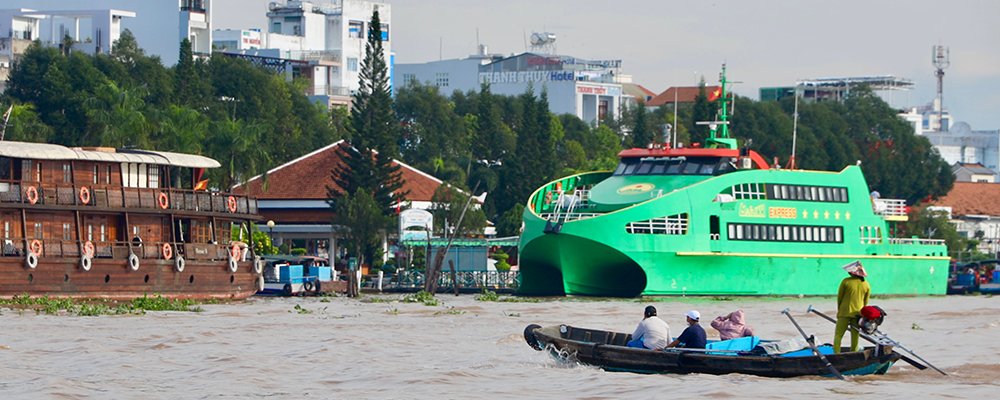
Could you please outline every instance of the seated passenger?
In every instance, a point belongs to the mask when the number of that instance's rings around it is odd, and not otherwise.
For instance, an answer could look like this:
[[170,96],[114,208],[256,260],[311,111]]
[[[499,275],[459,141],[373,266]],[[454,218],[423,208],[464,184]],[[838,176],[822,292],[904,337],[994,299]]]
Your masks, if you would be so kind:
[[667,347],[674,347],[698,349],[705,349],[707,342],[705,330],[699,325],[700,313],[695,310],[691,310],[686,313],[686,320],[689,326],[673,341]]
[[727,315],[718,317],[710,324],[713,328],[719,331],[720,335],[720,340],[728,340],[743,337],[754,336],[752,328],[745,323],[744,314],[743,310],[737,310]]
[[627,343],[628,347],[653,349],[658,350],[665,348],[670,337],[669,325],[664,321],[657,317],[657,310],[652,305],[645,307],[644,314],[644,319],[640,322],[632,335],[632,340]]

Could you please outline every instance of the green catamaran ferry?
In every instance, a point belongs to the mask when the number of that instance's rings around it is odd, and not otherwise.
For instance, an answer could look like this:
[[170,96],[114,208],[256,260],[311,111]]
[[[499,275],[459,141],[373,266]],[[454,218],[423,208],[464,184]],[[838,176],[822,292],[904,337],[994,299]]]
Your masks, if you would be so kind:
[[[851,165],[838,172],[772,168],[756,151],[740,149],[728,133],[726,101],[722,102],[721,120],[714,125],[704,147],[671,148],[667,145],[628,149],[619,153],[620,163],[614,171],[593,172],[564,177],[538,188],[527,201],[519,250],[521,283],[519,293],[527,295],[579,295],[632,297],[642,295],[834,295],[845,273],[840,266],[860,259],[866,268],[873,293],[897,295],[946,294],[949,257],[942,240],[890,237],[892,223],[907,220],[905,201],[872,197],[859,165]],[[723,66],[721,99],[726,99],[726,80]]]

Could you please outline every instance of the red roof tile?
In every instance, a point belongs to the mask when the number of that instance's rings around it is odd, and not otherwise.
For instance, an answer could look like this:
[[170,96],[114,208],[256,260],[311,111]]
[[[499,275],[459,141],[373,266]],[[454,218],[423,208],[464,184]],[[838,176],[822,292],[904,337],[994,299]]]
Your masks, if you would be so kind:
[[932,203],[935,206],[944,206],[951,207],[953,216],[979,215],[1000,216],[1000,202],[985,200],[983,199],[995,199],[1000,198],[1000,184],[994,183],[955,182],[951,191],[947,195]]
[[[346,143],[342,140],[322,148],[270,170],[266,174],[266,185],[262,176],[253,177],[244,184],[234,187],[232,192],[254,196],[262,200],[288,200],[292,199],[323,200],[327,199],[327,186],[336,187],[332,177],[332,169],[344,163],[341,159]],[[399,166],[404,181],[403,190],[409,192],[405,200],[414,201],[430,201],[434,192],[443,182],[398,160],[393,162]]]
[[[676,92],[676,98],[678,103],[693,103],[701,88],[697,86],[691,87],[671,87],[655,97],[645,105],[649,107],[658,107],[665,104],[672,104],[674,101]],[[720,87],[718,86],[706,86],[705,89],[706,96]]]

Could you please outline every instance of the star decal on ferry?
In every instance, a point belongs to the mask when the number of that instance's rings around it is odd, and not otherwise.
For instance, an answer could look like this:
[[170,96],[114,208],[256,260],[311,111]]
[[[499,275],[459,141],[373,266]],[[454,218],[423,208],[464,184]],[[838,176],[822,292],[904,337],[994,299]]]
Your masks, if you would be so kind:
[[814,210],[813,214],[813,218],[816,219],[820,218],[819,217],[819,215],[818,211]]
[[845,212],[845,219],[850,220],[851,216],[850,212],[848,211],[849,212]]
[[838,220],[840,219],[840,215],[841,215],[839,211],[837,211],[834,213],[834,217],[837,221]]
[[803,214],[803,219],[808,219],[809,215],[808,216],[808,211],[804,210],[803,211],[802,216]]
[[823,215],[824,215],[824,219],[829,219],[830,214],[829,211],[825,211]]

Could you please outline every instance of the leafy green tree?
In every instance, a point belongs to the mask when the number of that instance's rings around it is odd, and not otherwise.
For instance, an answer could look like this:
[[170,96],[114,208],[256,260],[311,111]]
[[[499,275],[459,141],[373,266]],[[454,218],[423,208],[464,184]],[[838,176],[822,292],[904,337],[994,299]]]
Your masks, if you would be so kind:
[[[459,237],[482,233],[487,221],[484,212],[474,200],[470,203],[469,196],[448,185],[440,185],[432,196],[432,204],[429,210],[434,216],[434,221],[447,221],[446,224],[452,231],[444,233],[445,225],[439,222],[437,228],[441,229],[442,236],[446,234],[450,236]],[[470,204],[463,218],[461,215],[467,204]],[[462,221],[461,226],[457,226],[460,217]]]
[[[29,104],[15,104],[8,107],[12,110],[4,132],[4,140],[15,141],[38,142],[44,143],[49,141],[53,134],[52,129],[41,121],[33,105]],[[0,116],[8,110],[0,108]],[[5,129],[0,126],[0,130]]]
[[119,147],[132,146],[144,148],[149,146],[147,121],[142,111],[144,106],[143,97],[140,89],[123,88],[112,82],[106,82],[95,90],[94,96],[85,102],[87,115],[91,122],[93,131],[97,134],[94,144]]
[[212,92],[211,84],[205,80],[206,67],[204,63],[195,60],[190,41],[185,37],[180,43],[179,55],[178,62],[174,68],[174,73],[173,90],[177,97],[177,102],[181,104],[189,106],[196,109],[204,106],[209,102]]
[[469,151],[468,131],[463,118],[454,112],[454,103],[438,93],[437,87],[413,83],[397,90],[395,105],[398,117],[402,123],[403,139],[403,158],[416,164],[423,164],[435,158],[455,160],[461,157],[468,157]]

